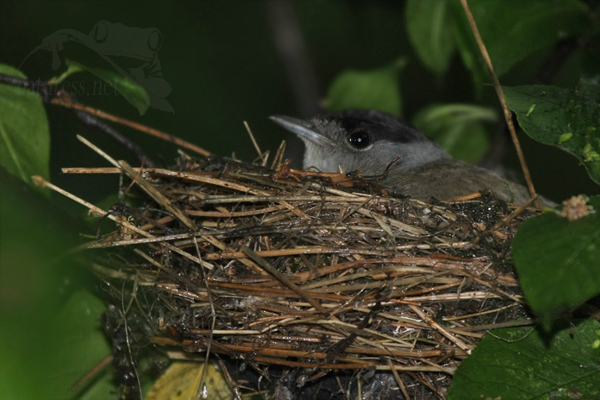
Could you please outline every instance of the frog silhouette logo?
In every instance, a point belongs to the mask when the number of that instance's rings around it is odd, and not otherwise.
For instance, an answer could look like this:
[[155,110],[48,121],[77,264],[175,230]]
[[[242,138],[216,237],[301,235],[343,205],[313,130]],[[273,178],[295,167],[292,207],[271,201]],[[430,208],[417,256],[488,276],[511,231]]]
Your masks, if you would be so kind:
[[166,98],[171,92],[171,85],[162,77],[161,66],[158,55],[163,41],[162,35],[157,28],[144,28],[130,27],[123,24],[101,20],[94,26],[89,35],[73,29],[65,29],[59,30],[43,39],[42,44],[36,47],[25,59],[21,65],[33,54],[41,50],[50,51],[52,58],[51,66],[55,71],[62,66],[64,61],[62,55],[65,43],[70,42],[77,43],[84,46],[97,54],[111,65],[118,72],[146,89],[150,98],[150,105],[157,109],[174,113],[174,110]]

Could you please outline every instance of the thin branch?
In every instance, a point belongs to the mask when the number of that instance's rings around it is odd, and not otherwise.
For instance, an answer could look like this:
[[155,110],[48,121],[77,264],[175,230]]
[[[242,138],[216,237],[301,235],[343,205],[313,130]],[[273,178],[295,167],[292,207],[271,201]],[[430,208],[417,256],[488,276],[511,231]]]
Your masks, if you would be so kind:
[[[148,166],[154,166],[155,164],[150,158],[142,149],[142,148],[127,138],[112,127],[98,119],[91,113],[75,109],[73,111],[78,118],[87,125],[96,128],[121,145],[129,152],[140,162]],[[33,81],[4,74],[0,74],[0,82],[16,87],[19,87],[37,93],[41,96],[44,104],[60,104],[62,98],[68,97],[65,93],[61,92],[57,86],[44,81]],[[74,102],[71,98],[69,102]]]
[[58,95],[58,89],[57,87],[46,82],[38,80],[34,81],[5,74],[0,74],[0,83],[4,83],[14,87],[18,87],[32,91],[37,93],[41,95],[44,103],[48,103],[54,98]]
[[59,105],[68,108],[82,111],[100,118],[109,120],[136,130],[159,138],[166,141],[171,142],[181,147],[188,149],[204,156],[210,156],[212,153],[184,140],[150,127],[113,115],[109,113],[86,106],[78,103],[70,97],[63,96],[61,97],[57,97],[51,100],[51,104]]
[[[512,114],[507,105],[503,91],[486,48],[468,4],[466,0],[460,0],[477,43],[493,82],[493,84],[502,107],[505,119],[510,132],[513,143],[515,147],[530,194],[532,198],[536,197],[536,193],[525,158],[520,145],[512,119]],[[537,209],[541,209],[538,198],[535,202]]]
[[93,367],[74,383],[69,390],[69,393],[72,393],[77,390],[108,365],[112,362],[114,357],[111,353]]
[[125,147],[128,151],[132,152],[137,159],[147,165],[154,165],[140,147],[136,145],[113,128],[108,125],[101,122],[98,118],[108,120],[129,127],[133,129],[159,138],[195,152],[207,157],[211,155],[210,152],[184,140],[152,128],[146,126],[79,103],[71,97],[60,91],[56,85],[52,85],[44,81],[34,81],[0,73],[0,83],[4,83],[16,87],[20,87],[39,94],[42,98],[43,104],[52,104],[61,106],[73,110],[76,114],[84,123],[99,129]]
[[98,129],[117,142],[135,157],[140,162],[144,165],[151,167],[157,166],[142,149],[139,145],[130,140],[106,123],[92,115],[82,111],[74,110],[76,116],[87,125]]

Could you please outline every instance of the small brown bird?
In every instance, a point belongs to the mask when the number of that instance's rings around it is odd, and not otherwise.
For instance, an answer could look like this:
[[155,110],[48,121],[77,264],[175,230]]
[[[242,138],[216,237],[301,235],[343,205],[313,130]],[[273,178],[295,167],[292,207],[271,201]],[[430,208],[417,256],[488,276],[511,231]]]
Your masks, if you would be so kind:
[[[498,198],[507,202],[520,204],[530,199],[529,191],[522,185],[512,182],[489,171],[467,163],[453,159],[448,153],[416,129],[409,126],[393,116],[373,110],[349,110],[303,120],[282,116],[270,116],[273,121],[299,136],[305,144],[304,168],[314,167],[323,172],[339,172],[340,168],[347,172],[358,170],[365,176],[382,176],[380,183],[391,191],[392,195],[403,195],[428,201],[433,197],[440,200],[445,200],[488,189]],[[555,205],[550,200],[540,198],[542,204],[546,206]]]

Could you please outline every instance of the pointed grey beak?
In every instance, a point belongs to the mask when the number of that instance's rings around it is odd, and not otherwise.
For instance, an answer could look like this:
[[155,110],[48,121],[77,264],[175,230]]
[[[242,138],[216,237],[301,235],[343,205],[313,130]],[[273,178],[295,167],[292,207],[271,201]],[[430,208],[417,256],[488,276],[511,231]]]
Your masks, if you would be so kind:
[[285,116],[270,116],[269,118],[276,123],[291,132],[299,136],[303,140],[308,140],[322,146],[329,147],[334,147],[335,143],[325,136],[317,132],[317,131],[314,125],[307,121]]

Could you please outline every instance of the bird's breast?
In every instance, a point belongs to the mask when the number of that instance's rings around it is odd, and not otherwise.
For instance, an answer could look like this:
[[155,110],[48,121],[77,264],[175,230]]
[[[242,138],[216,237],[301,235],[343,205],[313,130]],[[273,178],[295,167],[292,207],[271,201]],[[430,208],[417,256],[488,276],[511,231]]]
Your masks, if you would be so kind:
[[491,191],[495,196],[504,201],[517,204],[526,202],[530,197],[528,190],[522,185],[512,182],[489,171],[464,162],[451,159],[446,159],[424,165],[408,172],[396,174],[392,172],[381,183],[395,193],[427,201],[433,197],[440,200],[446,200],[485,190]]

